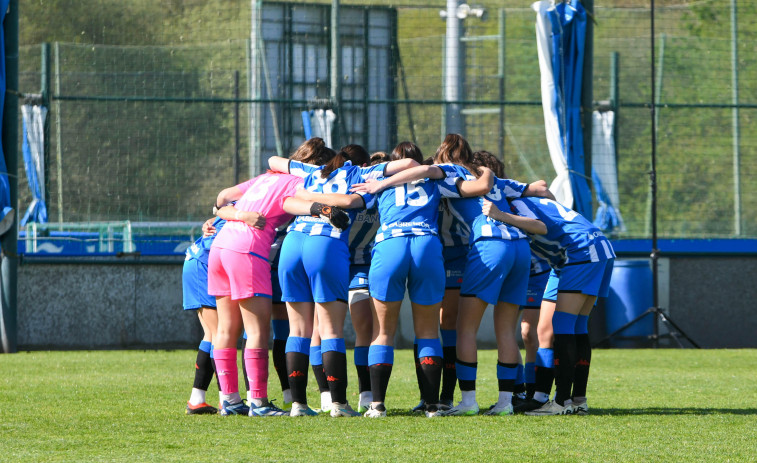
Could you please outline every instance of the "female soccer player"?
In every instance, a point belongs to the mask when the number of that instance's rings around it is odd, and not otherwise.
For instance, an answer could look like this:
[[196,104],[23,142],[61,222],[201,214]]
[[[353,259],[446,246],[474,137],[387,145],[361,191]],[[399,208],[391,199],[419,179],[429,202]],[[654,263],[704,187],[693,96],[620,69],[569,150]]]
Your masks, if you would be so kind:
[[[588,335],[588,317],[598,296],[604,297],[608,294],[610,278],[615,257],[614,251],[609,241],[598,228],[578,213],[550,199],[519,198],[511,202],[512,207],[521,215],[542,221],[548,227],[545,234],[530,234],[532,250],[550,263],[552,271],[544,296],[544,300],[556,300],[555,309],[552,314],[542,308],[540,319],[540,345],[542,344],[541,319],[552,318],[555,383],[555,398],[539,408],[525,413],[531,415],[587,414],[589,409],[586,403],[586,387],[588,380],[591,352]],[[500,220],[506,215],[493,205],[486,213],[493,218]]]
[[206,393],[214,374],[213,362],[210,356],[213,339],[217,326],[216,300],[213,296],[208,295],[208,270],[207,266],[209,251],[217,231],[223,227],[225,220],[217,218],[208,220],[203,226],[203,230],[207,229],[208,225],[212,224],[214,232],[206,236],[201,236],[186,250],[182,276],[183,300],[184,310],[196,310],[203,330],[203,337],[198,350],[195,365],[195,375],[193,387],[190,398],[187,402],[186,414],[216,414],[218,410],[206,402]]
[[[236,200],[236,208],[224,207],[218,211],[219,216],[230,220],[219,233],[212,246],[209,259],[209,273],[208,292],[216,297],[218,312],[218,326],[214,352],[217,372],[223,395],[221,415],[280,416],[286,413],[267,400],[268,362],[268,342],[270,325],[272,292],[268,257],[275,234],[275,229],[292,217],[283,208],[296,212],[307,211],[319,213],[327,207],[292,198],[296,189],[302,182],[300,178],[278,172],[270,171],[242,184],[220,191],[216,202],[217,206]],[[237,385],[236,342],[244,326],[247,337],[244,359],[247,373],[250,378],[251,406],[247,407],[239,395]],[[252,228],[239,220],[243,211],[257,211],[266,218],[263,228]]]
[[[491,171],[474,181],[463,180],[453,169],[445,170],[438,166],[419,166],[383,180],[356,186],[356,191],[380,192],[378,202],[381,230],[376,236],[369,276],[370,291],[374,305],[374,333],[369,352],[369,359],[373,401],[365,417],[386,417],[385,397],[393,363],[393,345],[401,303],[407,286],[413,310],[414,328],[418,346],[417,355],[421,368],[422,397],[427,418],[438,415],[439,387],[442,371],[442,347],[438,337],[439,323],[439,311],[444,293],[445,276],[442,261],[442,247],[438,237],[437,217],[440,198],[445,191],[444,183],[448,182],[460,189],[463,195],[473,196],[484,193],[491,188]],[[422,163],[423,157],[419,148],[410,142],[402,142],[394,151]],[[404,183],[419,171],[423,177],[410,183]]]

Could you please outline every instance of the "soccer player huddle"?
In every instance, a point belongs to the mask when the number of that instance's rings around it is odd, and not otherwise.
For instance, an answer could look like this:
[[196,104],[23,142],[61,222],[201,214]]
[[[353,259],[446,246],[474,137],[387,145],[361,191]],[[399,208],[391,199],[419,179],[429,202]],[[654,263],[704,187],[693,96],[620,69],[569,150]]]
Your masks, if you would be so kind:
[[[449,133],[429,160],[414,143],[402,142],[390,153],[369,153],[359,145],[348,145],[335,152],[318,137],[305,141],[289,158],[271,157],[267,173],[220,191],[214,205],[215,218],[205,223],[203,236],[187,250],[183,273],[184,309],[197,311],[205,334],[197,355],[194,387],[186,408],[188,414],[271,416],[315,416],[321,411],[336,417],[385,417],[400,308],[407,292],[411,303],[416,374],[421,401],[412,411],[431,417],[480,414],[476,397],[477,333],[487,307],[492,304],[497,348],[498,400],[482,414],[500,416],[521,412],[531,415],[588,414],[586,392],[591,356],[587,320],[598,296],[606,296],[615,255],[608,239],[586,218],[555,201],[544,180],[528,184],[506,178],[502,162],[486,151],[473,152],[464,137]],[[358,379],[359,401],[355,410],[347,401],[347,361],[344,326],[348,309],[355,333],[354,362]],[[286,412],[268,399],[269,340],[273,327],[273,364],[280,381]],[[307,396],[308,373],[311,367],[321,394],[320,410],[309,407]],[[243,365],[247,396],[245,401],[238,391],[237,343],[244,334]],[[207,403],[205,395],[215,371],[219,387],[219,410]],[[524,364],[515,335],[519,319],[526,352]],[[462,401],[453,405],[455,385],[459,385]]]

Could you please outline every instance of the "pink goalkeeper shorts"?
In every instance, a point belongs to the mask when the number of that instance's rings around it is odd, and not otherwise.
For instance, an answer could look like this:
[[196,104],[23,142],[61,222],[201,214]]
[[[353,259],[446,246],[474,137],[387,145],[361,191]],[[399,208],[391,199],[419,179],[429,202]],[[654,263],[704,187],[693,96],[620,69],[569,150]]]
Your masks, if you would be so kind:
[[268,260],[253,254],[238,252],[221,248],[211,247],[208,264],[208,294],[215,296],[231,296],[232,300],[246,299],[255,296],[259,296],[271,298],[272,292],[270,264]]

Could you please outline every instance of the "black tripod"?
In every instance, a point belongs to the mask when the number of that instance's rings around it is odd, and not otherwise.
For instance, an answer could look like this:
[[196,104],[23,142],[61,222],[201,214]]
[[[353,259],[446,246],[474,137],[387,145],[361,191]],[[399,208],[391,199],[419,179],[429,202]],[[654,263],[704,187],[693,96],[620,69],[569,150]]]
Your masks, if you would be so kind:
[[[648,338],[653,340],[655,348],[659,347],[659,338],[664,337],[672,337],[680,347],[684,347],[678,338],[678,333],[682,336],[696,348],[701,347],[695,342],[669,318],[659,306],[658,283],[658,265],[659,250],[657,246],[657,192],[656,169],[656,137],[657,127],[655,93],[655,41],[654,36],[655,32],[654,19],[654,0],[651,0],[651,103],[650,107],[652,124],[651,155],[651,169],[648,173],[650,177],[652,251],[651,255],[653,294],[653,306],[635,318],[608,335],[608,336],[594,345],[597,346],[609,340],[624,330],[650,314],[654,317],[653,332]],[[668,329],[668,333],[660,337],[659,324],[661,320]]]

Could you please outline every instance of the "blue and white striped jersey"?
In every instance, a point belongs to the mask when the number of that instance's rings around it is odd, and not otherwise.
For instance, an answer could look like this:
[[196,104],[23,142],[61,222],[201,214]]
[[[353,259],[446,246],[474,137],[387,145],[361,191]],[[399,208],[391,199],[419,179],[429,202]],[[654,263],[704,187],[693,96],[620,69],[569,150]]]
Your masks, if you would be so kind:
[[379,214],[377,208],[361,210],[354,219],[351,227],[348,241],[350,256],[350,263],[356,265],[368,265],[371,261],[371,254],[373,247],[375,237],[380,225]]
[[[389,188],[379,193],[378,204],[381,226],[376,235],[375,243],[394,237],[421,235],[438,235],[438,220],[439,204],[441,197],[450,195],[450,189],[443,186],[450,176],[454,177],[458,175],[453,169],[443,171],[448,177],[440,180],[423,179]],[[459,193],[454,194],[459,198]]]
[[[378,176],[374,172],[383,172],[375,166],[365,168],[352,165],[349,161],[342,167],[334,171],[327,178],[322,178],[320,171],[323,167],[306,164],[296,161],[289,161],[289,171],[291,175],[303,176],[305,189],[314,193],[325,193],[350,194],[350,187],[356,183],[362,183],[371,176]],[[327,220],[319,217],[303,216],[297,216],[288,231],[296,231],[311,235],[328,236],[348,242],[350,227],[340,232],[337,228],[333,227]],[[370,194],[361,194],[365,202],[366,208],[374,207],[375,197]],[[346,209],[352,224],[359,211],[358,209]]]
[[478,198],[461,198],[456,184],[458,178],[465,180],[475,180],[474,176],[464,167],[452,164],[441,164],[436,165],[448,174],[452,170],[456,175],[446,177],[441,188],[445,190],[448,198],[442,199],[438,221],[439,236],[444,247],[468,246],[471,232],[471,226],[476,215],[475,210],[480,214],[481,210]]
[[227,222],[219,217],[217,217],[213,222],[216,232],[212,235],[208,237],[201,236],[190,246],[185,250],[185,261],[194,259],[198,260],[207,266],[208,260],[209,252],[214,239],[226,223]]
[[542,198],[527,197],[516,199],[511,202],[514,209],[521,215],[542,221],[547,227],[547,235],[530,235],[532,251],[540,257],[548,261],[552,268],[558,269],[570,264],[602,261],[615,258],[615,254],[610,242],[598,228],[578,213],[553,200]]
[[551,268],[548,262],[542,258],[537,255],[532,251],[531,254],[531,262],[530,275],[533,276],[549,272]]
[[478,198],[478,214],[473,222],[472,229],[472,241],[474,242],[479,239],[484,238],[497,238],[507,240],[513,240],[526,238],[526,234],[516,227],[500,222],[482,214],[483,200],[487,199],[497,206],[500,210],[509,211],[510,206],[507,200],[521,197],[529,185],[510,179],[501,179],[496,177],[492,189],[485,196]]

